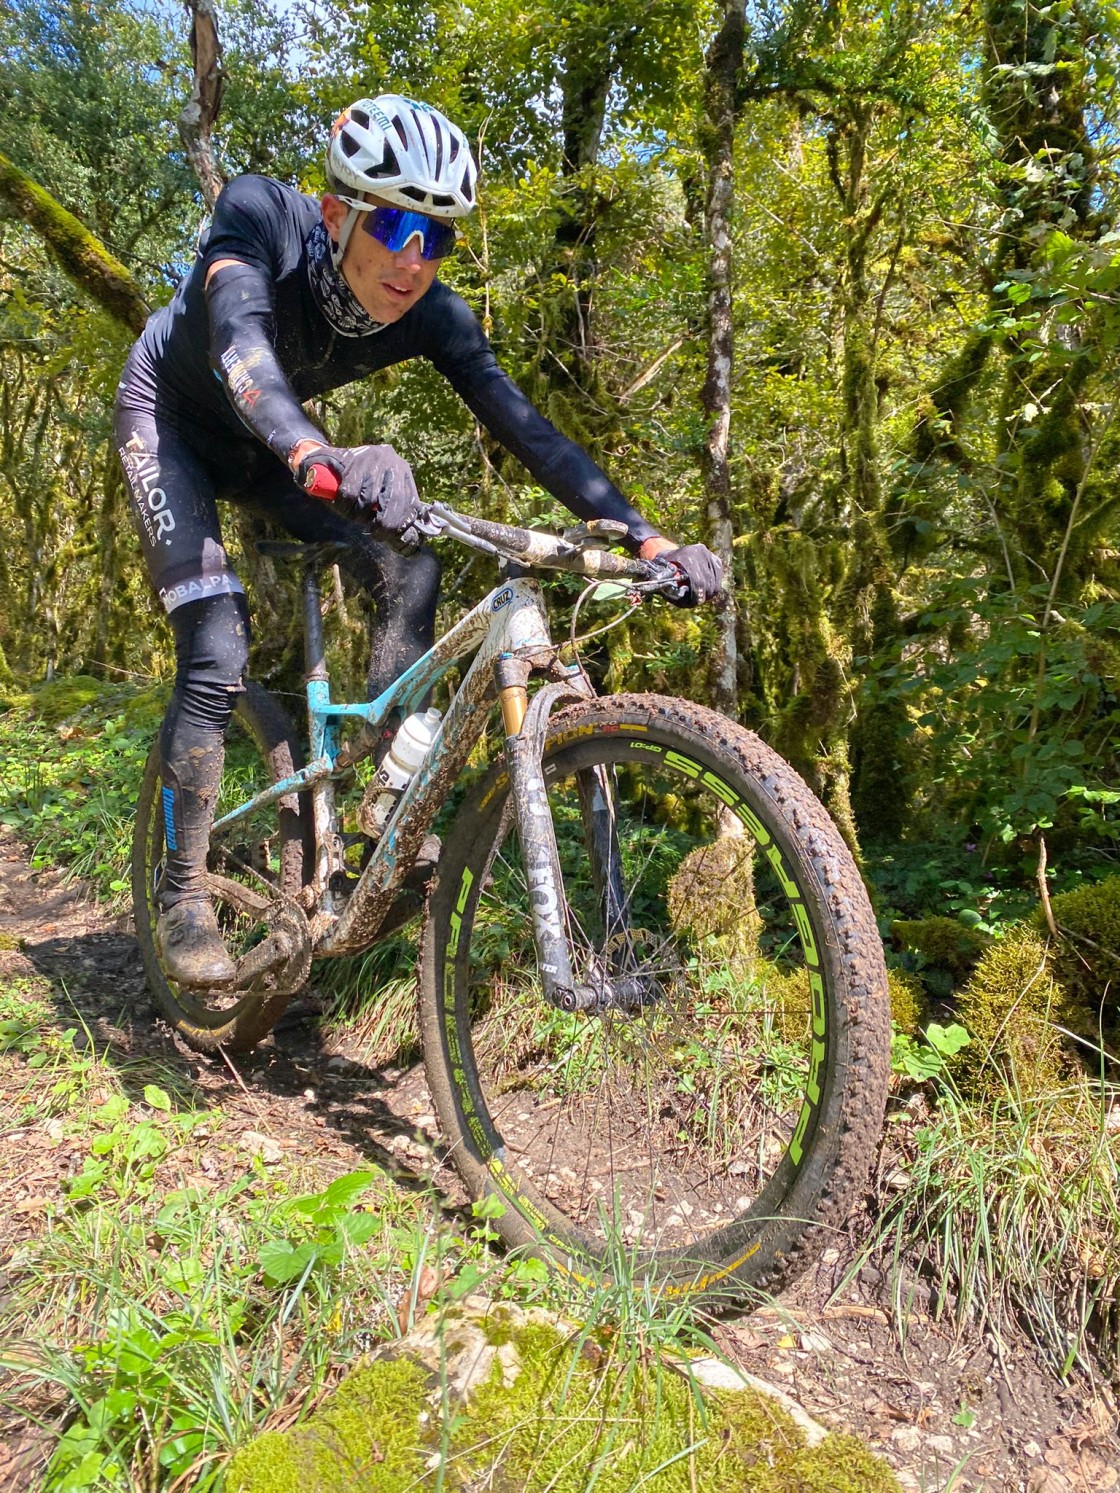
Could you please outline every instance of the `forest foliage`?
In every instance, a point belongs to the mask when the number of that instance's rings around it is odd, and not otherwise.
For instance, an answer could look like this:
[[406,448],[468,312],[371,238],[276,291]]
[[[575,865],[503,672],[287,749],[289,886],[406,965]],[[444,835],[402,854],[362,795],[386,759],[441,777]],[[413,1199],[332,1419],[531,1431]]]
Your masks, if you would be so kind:
[[[716,700],[786,754],[825,798],[851,843],[878,865],[886,902],[910,912],[947,897],[987,920],[1032,895],[1042,852],[1062,888],[1114,869],[1120,797],[1120,429],[1115,418],[1120,335],[1116,106],[1120,13],[1093,0],[865,3],[708,0],[431,0],[342,6],[227,0],[217,9],[227,82],[212,144],[220,172],[263,171],[316,192],[326,123],[357,95],[404,90],[444,108],[476,142],[485,184],[464,248],[445,273],[481,315],[504,365],[561,428],[588,446],[637,503],[671,534],[713,542],[732,560],[734,608],[723,616],[647,608],[613,633],[597,664],[608,679]],[[62,673],[169,675],[171,646],[142,572],[109,430],[113,390],[133,333],[75,281],[13,183],[29,181],[84,226],[152,307],[165,302],[188,267],[206,210],[175,123],[191,92],[191,62],[182,10],[160,3],[9,0],[0,13],[5,82],[0,107],[0,683],[13,690]],[[428,366],[395,368],[323,400],[315,412],[340,441],[391,440],[414,464],[423,493],[493,516],[559,520],[562,511],[496,446]],[[257,672],[275,680],[291,663],[283,611],[252,553],[250,530],[230,520],[229,540],[257,596]],[[722,203],[729,325],[714,362]],[[724,410],[712,378],[729,368]],[[724,469],[711,454],[722,417]]]

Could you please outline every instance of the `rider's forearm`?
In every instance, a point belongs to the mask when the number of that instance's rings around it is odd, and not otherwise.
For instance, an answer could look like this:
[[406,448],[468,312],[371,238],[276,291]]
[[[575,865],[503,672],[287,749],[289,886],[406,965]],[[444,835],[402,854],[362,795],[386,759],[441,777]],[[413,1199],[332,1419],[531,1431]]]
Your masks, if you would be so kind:
[[210,320],[210,363],[243,423],[286,464],[299,443],[323,444],[323,437],[303,410],[277,358],[274,345],[274,313],[271,289],[264,273],[246,264],[228,263],[211,274],[206,289]]
[[465,401],[492,434],[527,468],[537,481],[581,519],[604,518],[623,522],[628,526],[627,547],[635,551],[647,541],[658,536],[658,530],[635,509],[583,449],[556,430],[506,374],[499,372],[476,389],[459,389]]

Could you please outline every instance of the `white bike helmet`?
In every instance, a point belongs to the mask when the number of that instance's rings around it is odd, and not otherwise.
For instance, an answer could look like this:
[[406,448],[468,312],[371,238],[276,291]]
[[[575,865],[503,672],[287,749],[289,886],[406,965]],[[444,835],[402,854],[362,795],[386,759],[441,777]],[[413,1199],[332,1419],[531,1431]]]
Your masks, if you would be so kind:
[[464,216],[474,209],[477,171],[466,136],[441,113],[428,105],[392,93],[372,99],[360,99],[341,113],[332,126],[326,159],[327,187],[351,207],[339,238],[335,260],[338,265],[363,203],[354,201],[350,194],[372,193],[394,205],[446,220]]

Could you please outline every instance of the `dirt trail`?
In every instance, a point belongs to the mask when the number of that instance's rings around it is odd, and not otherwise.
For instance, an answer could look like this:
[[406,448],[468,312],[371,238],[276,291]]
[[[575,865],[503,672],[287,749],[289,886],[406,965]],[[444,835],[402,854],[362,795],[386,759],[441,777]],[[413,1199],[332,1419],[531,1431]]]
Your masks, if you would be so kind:
[[[1115,1402],[1106,1389],[1094,1395],[1085,1383],[1059,1386],[1023,1345],[1005,1345],[999,1357],[990,1342],[962,1339],[924,1315],[929,1289],[914,1281],[912,1316],[904,1349],[889,1323],[889,1281],[869,1267],[828,1306],[847,1269],[852,1242],[842,1239],[776,1308],[718,1325],[714,1333],[728,1358],[792,1395],[818,1422],[858,1434],[895,1467],[904,1488],[916,1492],[990,1490],[994,1493],[1120,1493],[1120,1442],[1116,1435]],[[115,920],[50,871],[32,873],[16,840],[0,833],[0,989],[30,975],[49,980],[60,1029],[85,1023],[98,1053],[125,1072],[139,1058],[154,1058],[224,1111],[229,1127],[269,1138],[276,1162],[327,1177],[371,1163],[390,1169],[404,1187],[436,1186],[451,1210],[465,1201],[456,1181],[439,1161],[426,1087],[420,1070],[372,1069],[337,1041],[325,1046],[313,1022],[293,1025],[236,1062],[200,1056],[183,1049],[150,1011],[137,946],[126,921]],[[0,1056],[0,1271],[16,1248],[42,1225],[36,1200],[57,1190],[61,1177],[82,1166],[79,1157],[16,1125],[4,1098],[19,1091],[24,1058]],[[13,1458],[26,1429],[0,1411],[0,1491],[35,1486],[18,1475]]]

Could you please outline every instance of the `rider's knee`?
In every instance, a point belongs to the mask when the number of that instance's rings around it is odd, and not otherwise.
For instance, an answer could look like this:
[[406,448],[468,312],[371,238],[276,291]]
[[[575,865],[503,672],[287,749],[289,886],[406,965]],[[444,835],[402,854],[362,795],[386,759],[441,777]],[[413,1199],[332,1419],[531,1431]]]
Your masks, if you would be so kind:
[[247,604],[243,594],[233,593],[210,597],[186,604],[170,615],[176,641],[177,665],[177,685],[195,690],[223,690],[232,694],[241,691],[248,659],[251,639],[251,628]]

